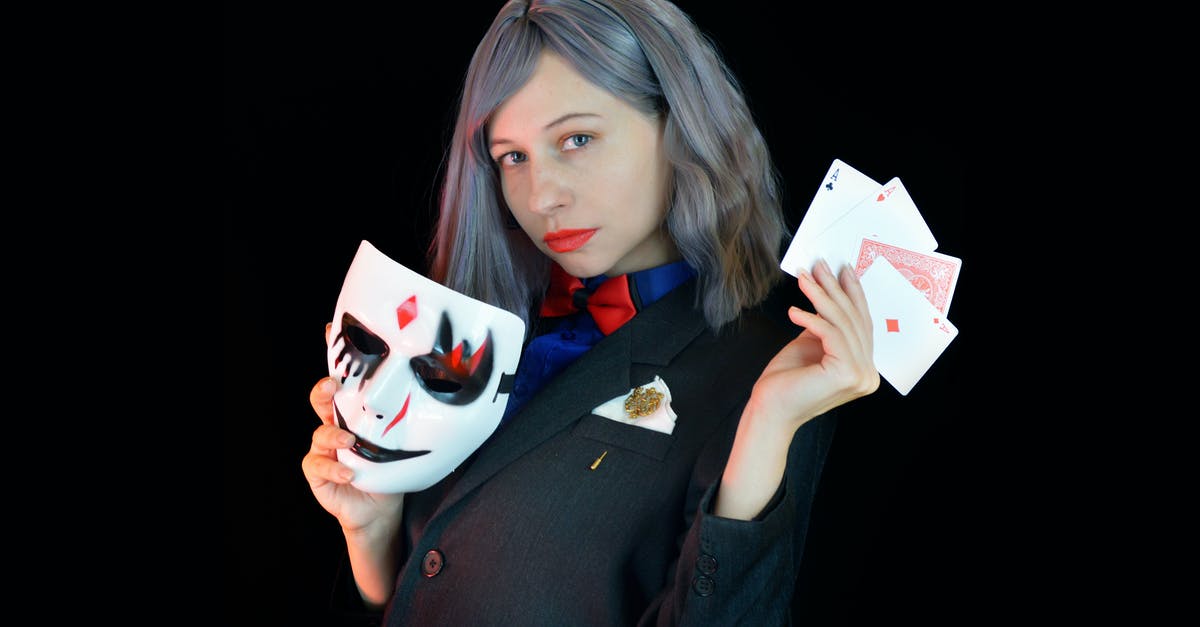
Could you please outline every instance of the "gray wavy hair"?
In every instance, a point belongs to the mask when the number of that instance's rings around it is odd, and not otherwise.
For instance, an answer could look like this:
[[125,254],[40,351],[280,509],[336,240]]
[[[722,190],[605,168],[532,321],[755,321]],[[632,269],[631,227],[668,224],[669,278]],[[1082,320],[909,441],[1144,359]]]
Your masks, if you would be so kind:
[[439,200],[439,218],[429,251],[431,278],[465,294],[516,313],[528,322],[545,289],[550,262],[520,229],[505,228],[510,218],[501,191],[499,175],[487,146],[487,126],[496,108],[528,80],[542,51],[549,49],[568,61],[580,74],[646,114],[664,117],[664,147],[673,172],[666,227],[683,257],[698,273],[697,303],[711,328],[718,329],[747,307],[760,303],[780,278],[779,253],[786,230],[778,193],[778,174],[737,81],[712,43],[680,8],[663,0],[511,0],[502,7],[473,54],[464,82]]

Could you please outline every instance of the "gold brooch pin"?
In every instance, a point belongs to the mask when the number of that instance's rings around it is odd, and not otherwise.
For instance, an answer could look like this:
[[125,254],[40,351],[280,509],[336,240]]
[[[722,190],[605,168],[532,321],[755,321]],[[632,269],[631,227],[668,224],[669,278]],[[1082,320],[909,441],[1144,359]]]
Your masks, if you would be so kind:
[[652,388],[636,387],[624,401],[624,410],[630,419],[647,416],[653,413],[659,408],[660,402],[664,395],[660,392]]

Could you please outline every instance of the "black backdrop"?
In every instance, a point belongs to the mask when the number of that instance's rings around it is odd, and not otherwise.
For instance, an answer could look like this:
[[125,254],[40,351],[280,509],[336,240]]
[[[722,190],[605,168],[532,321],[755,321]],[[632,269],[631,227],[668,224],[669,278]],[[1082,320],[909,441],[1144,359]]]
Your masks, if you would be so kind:
[[[402,263],[422,270],[440,166],[460,82],[473,47],[490,22],[496,3],[347,3],[241,2],[225,6],[224,128],[225,140],[225,599],[229,624],[329,624],[321,613],[342,546],[338,525],[313,500],[299,468],[316,420],[308,404],[308,391],[325,370],[323,331],[358,243],[365,238]],[[808,624],[839,624],[878,619],[952,622],[993,612],[981,597],[995,541],[986,534],[988,442],[978,414],[966,411],[967,353],[981,330],[973,321],[973,257],[964,232],[971,133],[957,122],[971,106],[964,87],[969,59],[954,59],[956,42],[933,27],[895,29],[885,17],[801,12],[788,3],[746,1],[737,3],[680,3],[719,46],[747,93],[782,175],[790,225],[796,226],[832,159],[840,158],[880,182],[899,175],[939,241],[939,251],[965,259],[950,316],[962,333],[905,398],[884,382],[879,393],[856,402],[841,424],[823,481],[795,603],[797,619]]]

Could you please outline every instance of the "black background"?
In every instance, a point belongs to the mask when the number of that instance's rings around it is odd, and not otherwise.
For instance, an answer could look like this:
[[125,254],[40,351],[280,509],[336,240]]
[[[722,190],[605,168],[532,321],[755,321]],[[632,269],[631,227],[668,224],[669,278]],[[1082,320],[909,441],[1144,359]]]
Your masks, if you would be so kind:
[[[225,600],[229,624],[328,624],[322,612],[343,545],[337,522],[316,504],[299,467],[317,420],[307,402],[310,388],[325,372],[323,331],[354,253],[364,238],[409,267],[423,270],[441,163],[464,70],[498,3],[326,3],[241,2],[225,5],[224,125],[225,133]],[[717,44],[744,88],[781,172],[790,227],[795,228],[833,158],[840,158],[879,182],[900,176],[939,242],[939,251],[965,260],[950,315],[961,334],[907,397],[884,382],[878,393],[849,405],[826,467],[795,602],[797,620],[809,624],[840,624],[879,619],[950,623],[996,615],[990,596],[994,569],[1005,541],[993,535],[1001,500],[994,482],[995,443],[977,398],[968,411],[969,354],[984,330],[976,321],[974,255],[964,233],[975,136],[962,115],[972,109],[967,31],[950,35],[930,25],[898,28],[883,16],[802,12],[790,3],[758,2],[682,4]]]

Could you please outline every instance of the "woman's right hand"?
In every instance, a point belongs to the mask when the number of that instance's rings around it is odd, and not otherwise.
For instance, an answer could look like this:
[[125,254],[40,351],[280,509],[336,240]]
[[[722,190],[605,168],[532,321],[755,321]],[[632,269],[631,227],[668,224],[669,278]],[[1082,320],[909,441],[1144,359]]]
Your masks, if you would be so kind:
[[401,512],[403,494],[375,494],[362,491],[351,485],[354,473],[352,469],[337,460],[337,449],[352,447],[355,440],[354,434],[338,427],[334,422],[333,397],[338,385],[331,377],[324,377],[310,391],[310,403],[322,422],[313,433],[311,448],[302,460],[302,470],[316,499],[324,509],[337,518],[346,534],[356,533],[378,523],[393,527]]

